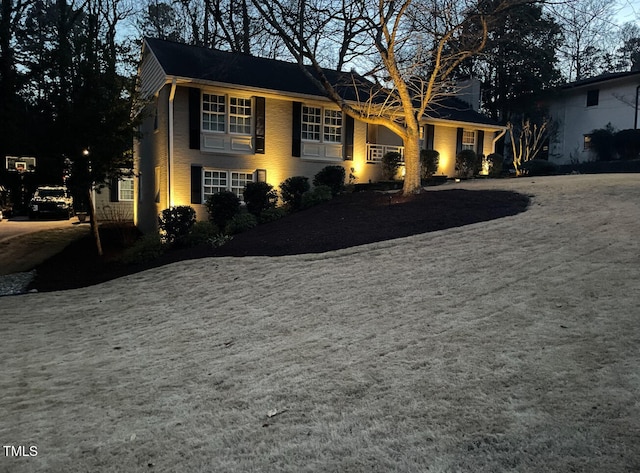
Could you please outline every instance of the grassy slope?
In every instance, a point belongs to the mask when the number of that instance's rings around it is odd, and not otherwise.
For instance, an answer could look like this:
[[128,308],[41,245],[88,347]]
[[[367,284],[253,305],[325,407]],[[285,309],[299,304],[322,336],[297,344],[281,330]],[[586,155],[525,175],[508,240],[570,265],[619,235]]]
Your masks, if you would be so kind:
[[316,256],[198,260],[171,265],[87,289],[0,299],[1,361],[0,437],[4,444],[38,444],[38,457],[27,459],[0,458],[0,471],[22,472],[39,471],[226,471],[306,471],[621,472],[639,469],[640,413],[637,401],[640,330],[637,323],[640,247],[638,243],[640,187],[636,176],[570,176],[500,183],[536,196],[529,212],[501,220]]

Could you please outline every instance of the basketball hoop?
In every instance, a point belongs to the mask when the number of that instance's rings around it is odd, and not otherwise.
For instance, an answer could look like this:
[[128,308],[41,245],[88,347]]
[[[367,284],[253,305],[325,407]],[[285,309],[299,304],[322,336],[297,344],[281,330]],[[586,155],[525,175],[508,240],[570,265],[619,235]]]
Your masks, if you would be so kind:
[[6,156],[6,170],[17,172],[21,174],[27,172],[34,172],[36,167],[36,157],[22,157]]

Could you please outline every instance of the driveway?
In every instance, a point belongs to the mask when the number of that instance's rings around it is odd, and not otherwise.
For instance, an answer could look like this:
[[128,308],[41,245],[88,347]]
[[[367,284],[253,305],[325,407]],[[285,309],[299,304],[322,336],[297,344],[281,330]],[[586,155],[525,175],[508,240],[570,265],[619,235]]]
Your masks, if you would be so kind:
[[59,252],[73,240],[80,237],[88,232],[89,223],[79,224],[77,217],[69,220],[29,220],[25,217],[16,217],[8,220],[0,221],[0,276],[20,272],[29,271],[41,262]]
[[30,220],[26,217],[15,217],[0,221],[0,242],[18,236],[41,231],[44,230],[56,229],[69,227],[78,224],[77,218],[73,218],[69,220]]

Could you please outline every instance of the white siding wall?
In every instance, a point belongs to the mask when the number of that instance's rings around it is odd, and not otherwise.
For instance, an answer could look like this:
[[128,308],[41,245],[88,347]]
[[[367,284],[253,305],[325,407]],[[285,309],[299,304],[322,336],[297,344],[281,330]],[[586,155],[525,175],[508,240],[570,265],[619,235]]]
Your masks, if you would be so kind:
[[[550,144],[550,160],[559,163],[569,163],[572,157],[582,162],[592,158],[591,153],[584,150],[584,135],[589,134],[592,130],[604,128],[609,122],[618,130],[634,128],[634,117],[636,88],[640,83],[637,77],[627,80],[601,83],[563,91],[562,96],[552,103],[550,110],[550,114],[558,126],[558,132],[554,140]],[[598,105],[587,107],[587,90],[599,89],[599,96]]]

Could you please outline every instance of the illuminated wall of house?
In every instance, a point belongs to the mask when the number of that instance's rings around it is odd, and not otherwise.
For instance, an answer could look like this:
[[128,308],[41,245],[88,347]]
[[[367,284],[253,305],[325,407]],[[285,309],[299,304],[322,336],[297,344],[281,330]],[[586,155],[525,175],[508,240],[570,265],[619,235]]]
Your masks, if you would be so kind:
[[[165,85],[148,107],[147,117],[141,127],[143,138],[135,147],[135,170],[139,177],[135,182],[135,222],[145,233],[157,229],[157,215],[168,206],[189,205],[195,209],[199,220],[209,219],[204,203],[194,203],[192,193],[192,168],[204,172],[221,171],[229,173],[266,174],[266,181],[277,189],[284,180],[292,176],[307,176],[311,182],[315,174],[328,164],[344,166],[347,178],[351,172],[355,177],[355,183],[375,182],[381,179],[381,165],[367,162],[368,143],[401,146],[403,141],[384,127],[378,127],[374,137],[370,126],[356,120],[354,126],[352,160],[343,160],[341,143],[327,145],[302,142],[302,157],[292,156],[292,136],[294,103],[292,98],[271,93],[262,95],[226,88],[203,88],[204,93],[240,97],[255,101],[256,97],[264,97],[265,113],[265,154],[253,152],[254,141],[253,137],[200,131],[200,149],[190,149],[190,133],[189,86],[177,86],[174,99],[173,160],[173,171],[169,179],[170,134],[168,121],[170,105],[169,96],[172,85]],[[437,175],[454,176],[457,133],[457,127],[437,124],[434,133],[434,148],[441,154]],[[335,108],[331,102],[314,99],[297,99],[305,105],[327,108]],[[484,154],[490,154],[493,132],[485,132]],[[247,150],[233,147],[236,137]]]
[[149,103],[143,112],[146,117],[140,125],[141,140],[136,142],[134,152],[134,171],[136,175],[134,182],[134,223],[144,232],[156,231],[157,225],[157,216],[160,211],[168,206],[167,185],[167,161],[168,139],[167,131],[168,119],[168,107],[169,85],[162,88],[155,98],[151,98]]
[[[277,189],[282,182],[289,177],[299,175],[308,176],[311,183],[315,174],[327,165],[340,165],[345,168],[347,179],[353,167],[358,182],[367,182],[379,179],[379,165],[366,164],[366,124],[355,121],[354,127],[354,141],[353,160],[334,159],[326,160],[292,156],[292,100],[285,97],[267,96],[265,102],[265,154],[242,154],[220,153],[189,149],[189,132],[188,87],[178,87],[176,92],[174,114],[175,120],[174,145],[173,205],[190,205],[196,209],[198,219],[208,218],[205,204],[191,204],[191,166],[201,166],[205,169],[217,169],[251,173],[259,169],[266,170],[266,181]],[[302,102],[306,105],[319,106],[332,106],[329,102],[309,100]],[[237,94],[239,92],[217,88],[204,90],[211,93],[230,93]]]
[[455,174],[455,162],[457,135],[457,128],[436,125],[434,135],[434,149],[439,152],[439,164],[436,175],[444,175],[452,178]]

